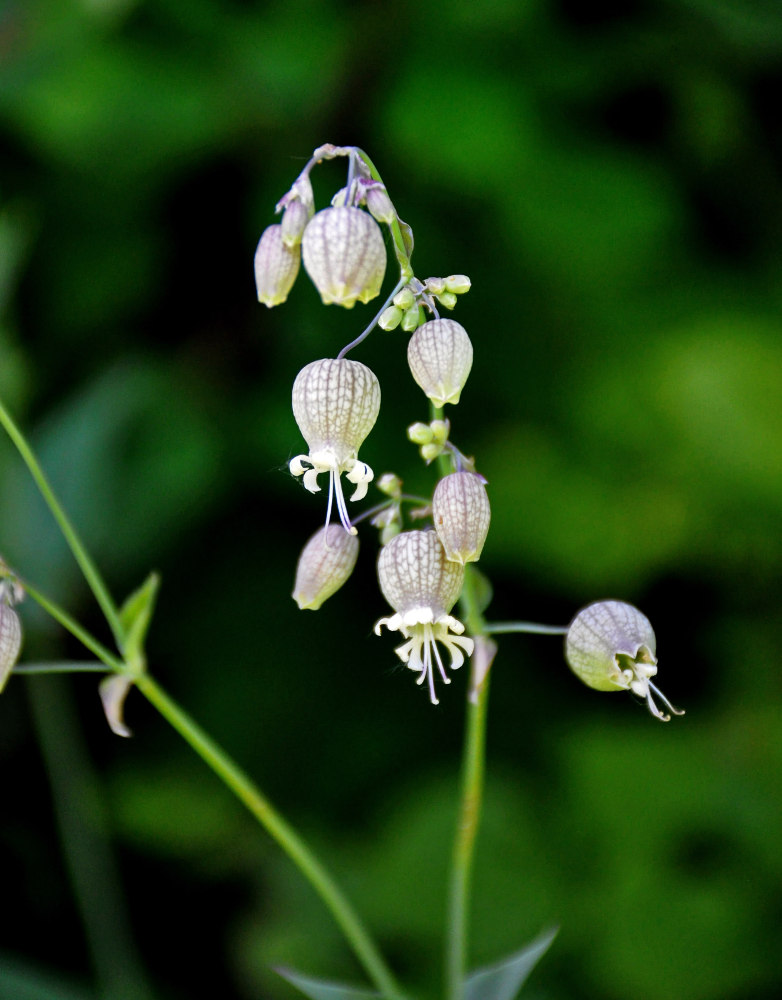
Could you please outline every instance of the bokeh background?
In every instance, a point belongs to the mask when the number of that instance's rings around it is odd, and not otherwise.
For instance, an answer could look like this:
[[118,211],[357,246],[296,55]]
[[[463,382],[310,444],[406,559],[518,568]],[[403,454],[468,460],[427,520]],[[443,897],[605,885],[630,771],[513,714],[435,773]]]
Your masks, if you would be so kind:
[[[402,977],[423,996],[436,996],[466,679],[462,671],[434,709],[371,626],[386,609],[372,578],[377,539],[367,530],[355,578],[317,614],[299,612],[289,597],[298,550],[322,518],[323,506],[287,474],[286,461],[303,447],[289,408],[290,383],[305,362],[334,354],[369,322],[374,307],[324,308],[303,272],[287,304],[271,312],[256,304],[251,262],[257,238],[314,147],[325,141],[362,145],[379,167],[401,216],[414,226],[418,276],[469,273],[474,287],[456,308],[475,345],[475,369],[452,418],[454,439],[490,481],[494,522],[481,566],[495,584],[490,616],[566,623],[581,605],[605,596],[637,603],[657,628],[661,689],[688,714],[663,726],[626,696],[604,696],[581,686],[565,667],[558,638],[503,636],[492,682],[486,811],[476,859],[473,958],[478,965],[507,953],[555,922],[561,934],[532,977],[529,995],[560,1000],[767,1000],[782,989],[782,614],[782,282],[781,122],[782,10],[777,0],[459,0],[364,4],[342,0],[1,0],[0,5],[0,386],[118,599],[156,568],[164,580],[148,646],[154,674],[238,760],[321,851],[365,914]],[[318,900],[286,859],[140,696],[127,701],[132,741],[111,736],[90,677],[13,678],[0,702],[0,996],[5,1000],[256,1000],[293,997],[274,965],[360,982],[361,975]],[[108,641],[105,625],[7,440],[0,441],[0,551],[10,563]],[[406,370],[403,334],[377,331],[355,355],[378,372],[385,396],[380,420],[361,455],[378,471],[396,470],[415,491],[432,485],[403,429],[428,411]],[[84,656],[29,600],[22,608],[28,660]],[[342,162],[315,172],[320,206],[345,182]]]

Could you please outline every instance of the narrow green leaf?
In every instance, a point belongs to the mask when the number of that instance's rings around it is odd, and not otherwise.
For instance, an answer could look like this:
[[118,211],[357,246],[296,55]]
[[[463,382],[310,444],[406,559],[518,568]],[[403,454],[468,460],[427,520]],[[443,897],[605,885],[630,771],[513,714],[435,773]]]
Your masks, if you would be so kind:
[[311,1000],[380,1000],[383,994],[362,988],[332,982],[307,976],[287,968],[276,968],[278,973]]
[[556,935],[558,929],[554,928],[543,933],[518,952],[498,962],[471,973],[465,980],[465,1000],[514,1000],[532,969],[548,948]]
[[147,578],[141,586],[128,597],[120,609],[119,616],[125,635],[125,647],[123,652],[128,660],[133,660],[143,654],[143,648],[146,635],[151,619],[160,582],[160,576],[153,571]]

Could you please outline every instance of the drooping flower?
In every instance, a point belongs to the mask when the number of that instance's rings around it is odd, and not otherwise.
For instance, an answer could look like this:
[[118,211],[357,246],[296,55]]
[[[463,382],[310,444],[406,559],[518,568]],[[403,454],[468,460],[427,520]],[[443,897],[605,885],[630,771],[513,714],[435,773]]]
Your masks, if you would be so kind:
[[457,404],[472,366],[473,350],[468,334],[459,323],[448,319],[434,319],[418,327],[408,343],[408,363],[414,379],[435,406],[442,407],[446,403]]
[[355,567],[360,543],[356,535],[344,531],[340,525],[330,524],[322,527],[309,539],[299,557],[294,588],[292,596],[300,609],[316,610],[346,582]]
[[[1,693],[18,659],[22,641],[22,631],[19,617],[13,607],[14,602],[22,599],[24,593],[20,585],[7,578],[0,580],[0,691]],[[0,569],[5,569],[5,564],[0,558]]]
[[471,655],[474,648],[473,638],[463,636],[464,625],[449,613],[460,594],[464,580],[464,569],[462,565],[447,560],[441,543],[434,531],[408,531],[397,535],[381,550],[378,560],[378,577],[381,591],[396,613],[377,622],[374,631],[379,635],[383,625],[393,631],[400,631],[407,640],[394,651],[409,668],[419,673],[418,684],[428,683],[431,704],[439,704],[435,692],[435,667],[444,683],[450,683],[438,646],[442,645],[450,655],[449,669],[457,669],[464,661],[464,654]]
[[685,713],[675,708],[650,679],[657,674],[656,639],[650,622],[636,607],[623,602],[610,600],[592,603],[578,613],[568,628],[565,641],[565,657],[571,669],[588,686],[601,691],[629,690],[646,700],[650,712],[661,721],[670,721],[670,715],[660,710],[653,699],[655,694],[672,714],[681,715]]
[[355,207],[339,206],[324,209],[315,214],[304,230],[302,241],[302,253],[305,268],[320,294],[324,304],[337,304],[351,309],[357,300],[366,303],[379,293],[386,269],[386,252],[382,234],[377,222],[366,212]]
[[358,449],[374,426],[380,408],[380,386],[374,373],[362,363],[346,359],[322,359],[309,364],[299,372],[293,386],[292,403],[294,417],[310,449],[307,455],[297,455],[288,465],[293,476],[303,476],[304,487],[314,493],[320,490],[317,480],[318,474],[329,473],[329,495],[326,519],[328,525],[334,498],[344,529],[355,535],[347,510],[340,479],[343,471],[356,488],[350,499],[354,501],[364,498],[374,473],[367,464],[358,460]]
[[257,247],[254,260],[254,268],[258,300],[269,308],[285,302],[298,274],[301,257],[300,246],[287,246],[283,239],[283,229],[279,223],[268,227],[264,230]]
[[433,495],[432,512],[434,526],[449,560],[463,564],[479,560],[488,532],[491,514],[488,496],[483,478],[477,474],[463,471],[444,476],[438,483]]

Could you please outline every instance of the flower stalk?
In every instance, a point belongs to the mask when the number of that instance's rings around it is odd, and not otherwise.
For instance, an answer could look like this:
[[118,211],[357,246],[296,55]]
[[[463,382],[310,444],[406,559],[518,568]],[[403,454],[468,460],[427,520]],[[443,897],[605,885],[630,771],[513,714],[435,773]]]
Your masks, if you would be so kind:
[[[446,997],[450,1000],[464,1000],[464,984],[468,966],[469,924],[472,874],[476,839],[480,822],[484,787],[486,728],[489,687],[489,674],[479,678],[479,658],[473,657],[470,691],[475,695],[468,698],[460,784],[460,799],[453,848],[448,900],[445,969]],[[471,566],[467,566],[460,606],[469,634],[479,640],[485,633],[474,584],[475,578]]]

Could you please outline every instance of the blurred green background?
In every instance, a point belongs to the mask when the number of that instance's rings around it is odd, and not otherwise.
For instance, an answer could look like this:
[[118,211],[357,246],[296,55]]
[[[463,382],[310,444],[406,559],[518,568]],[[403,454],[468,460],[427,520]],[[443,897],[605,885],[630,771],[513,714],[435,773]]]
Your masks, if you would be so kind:
[[[470,274],[474,288],[455,310],[476,347],[473,374],[452,417],[454,439],[490,481],[494,523],[481,565],[496,586],[490,616],[566,623],[589,600],[612,596],[638,603],[657,628],[661,688],[688,715],[663,726],[625,696],[604,697],[581,686],[565,667],[557,638],[503,636],[493,678],[486,813],[477,854],[473,961],[481,964],[513,950],[552,922],[562,931],[530,982],[530,996],[560,1000],[767,1000],[782,990],[782,702],[780,580],[782,565],[782,229],[780,107],[782,12],[778,0],[464,0],[364,4],[339,0],[0,0],[0,392],[29,434],[63,501],[119,598],[156,568],[164,580],[148,646],[154,672],[318,846],[364,912],[403,978],[424,995],[436,994],[463,711],[464,671],[434,709],[371,626],[387,609],[372,580],[376,540],[367,530],[355,578],[317,614],[299,613],[289,597],[297,553],[324,511],[287,473],[286,461],[303,447],[289,408],[291,380],[307,361],[334,353],[363,329],[376,305],[324,309],[303,272],[287,304],[271,312],[256,304],[251,261],[258,237],[314,147],[325,141],[361,145],[378,165],[400,214],[415,230],[417,275]],[[136,693],[126,706],[132,741],[108,733],[92,678],[13,678],[0,702],[1,821],[0,996],[5,1000],[252,1000],[293,997],[274,965],[360,982],[361,975],[314,893],[222,787]],[[0,553],[108,641],[91,598],[8,442],[0,440]],[[396,470],[413,490],[432,486],[403,430],[428,412],[406,369],[403,334],[378,331],[353,355],[376,370],[385,394],[380,421],[361,454],[377,472]],[[28,601],[22,609],[28,660],[84,654]],[[345,180],[341,162],[315,171],[320,206]]]

